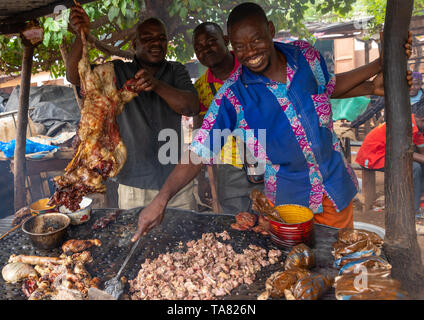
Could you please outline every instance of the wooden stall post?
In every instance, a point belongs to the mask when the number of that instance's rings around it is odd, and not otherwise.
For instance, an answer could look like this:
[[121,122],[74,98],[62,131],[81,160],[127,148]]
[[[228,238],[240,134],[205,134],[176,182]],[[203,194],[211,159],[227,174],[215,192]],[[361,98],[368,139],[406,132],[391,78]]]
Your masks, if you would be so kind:
[[413,5],[413,0],[387,0],[384,36],[384,79],[386,118],[387,122],[385,168],[385,192],[386,210],[385,225],[386,229],[384,250],[392,266],[392,276],[400,280],[404,289],[411,293],[417,293],[424,288],[424,269],[422,265],[415,224],[415,216],[413,200],[412,161],[413,151],[411,113],[409,98],[409,88],[406,80],[407,64],[407,58],[404,51],[404,45],[407,40]]
[[22,60],[21,82],[19,99],[19,103],[17,121],[16,136],[14,158],[14,206],[15,212],[26,205],[26,190],[25,186],[26,170],[26,160],[25,156],[26,140],[26,135],[28,123],[29,95],[30,91],[31,73],[34,48],[43,40],[43,31],[41,27],[37,26],[37,22],[31,21],[28,25],[28,33],[26,30],[22,31],[21,36],[24,46],[24,52]]
[[26,190],[25,186],[26,168],[25,150],[26,146],[26,134],[28,122],[29,94],[30,88],[32,61],[33,57],[34,47],[31,43],[25,42],[24,52],[22,62],[21,82],[19,100],[19,105],[17,122],[16,140],[14,158],[14,206],[15,212],[26,205]]

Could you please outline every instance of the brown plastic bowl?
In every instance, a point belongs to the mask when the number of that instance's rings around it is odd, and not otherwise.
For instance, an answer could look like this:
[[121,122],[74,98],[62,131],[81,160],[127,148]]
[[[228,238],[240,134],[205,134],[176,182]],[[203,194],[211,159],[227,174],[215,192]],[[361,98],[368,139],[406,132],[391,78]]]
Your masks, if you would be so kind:
[[39,248],[44,249],[50,249],[58,247],[62,244],[67,231],[67,229],[70,224],[70,218],[66,214],[58,213],[47,213],[34,216],[27,220],[22,226],[22,231],[28,235],[33,245]]

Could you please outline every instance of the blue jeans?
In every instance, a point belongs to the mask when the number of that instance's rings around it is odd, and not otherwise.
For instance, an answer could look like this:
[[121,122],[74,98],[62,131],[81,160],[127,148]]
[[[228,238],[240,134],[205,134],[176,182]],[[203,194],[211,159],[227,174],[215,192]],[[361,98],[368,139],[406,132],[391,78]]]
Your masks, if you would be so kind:
[[414,198],[414,205],[415,211],[418,211],[420,207],[420,199],[422,191],[424,190],[422,185],[423,179],[423,175],[424,171],[423,164],[414,161],[413,164],[413,178]]

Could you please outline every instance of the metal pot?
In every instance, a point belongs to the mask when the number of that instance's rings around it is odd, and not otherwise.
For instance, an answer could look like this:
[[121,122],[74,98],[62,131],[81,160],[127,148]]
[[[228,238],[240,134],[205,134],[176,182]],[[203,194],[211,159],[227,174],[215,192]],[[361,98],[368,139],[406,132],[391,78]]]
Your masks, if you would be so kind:
[[27,220],[22,226],[22,231],[28,235],[33,245],[39,248],[44,249],[50,249],[55,248],[61,245],[63,241],[67,231],[67,229],[70,224],[70,218],[66,214],[58,213],[47,213],[34,216]]

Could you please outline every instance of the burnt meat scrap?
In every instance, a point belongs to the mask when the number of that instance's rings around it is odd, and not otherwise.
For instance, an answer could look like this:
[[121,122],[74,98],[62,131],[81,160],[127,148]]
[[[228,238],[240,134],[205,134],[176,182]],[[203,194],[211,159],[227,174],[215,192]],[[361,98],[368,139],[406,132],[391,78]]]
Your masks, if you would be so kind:
[[200,240],[193,240],[186,243],[187,251],[161,254],[153,260],[146,259],[135,279],[129,281],[130,286],[131,298],[135,300],[160,299],[212,300],[225,295],[229,295],[231,291],[242,284],[252,285],[258,271],[265,267],[278,262],[282,252],[278,250],[267,250],[252,244],[241,253],[236,253],[230,244],[221,243],[215,236],[225,239],[229,239],[229,234],[225,231],[219,234],[205,233]]
[[116,220],[118,216],[121,212],[120,210],[117,210],[113,212],[96,220],[92,226],[92,230],[102,229],[104,228],[110,223]]
[[135,97],[138,93],[134,91],[134,85],[135,79],[128,80],[121,89],[117,90],[114,81],[115,74],[112,62],[99,65],[91,69],[88,56],[88,49],[85,37],[82,32],[83,52],[78,65],[78,70],[82,87],[84,92],[83,105],[81,112],[81,118],[74,142],[74,156],[65,169],[64,175],[55,177],[54,182],[57,188],[49,203],[51,205],[63,205],[72,211],[78,210],[83,196],[92,193],[105,193],[106,187],[103,181],[109,177],[114,177],[120,172],[126,160],[127,154],[126,147],[121,139],[116,117],[122,112],[124,105]]

